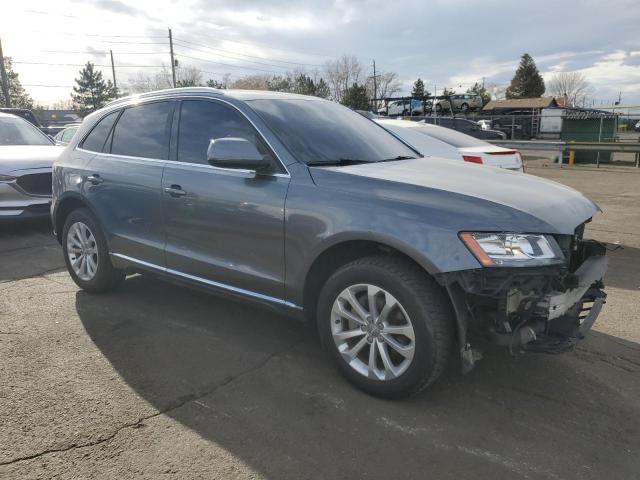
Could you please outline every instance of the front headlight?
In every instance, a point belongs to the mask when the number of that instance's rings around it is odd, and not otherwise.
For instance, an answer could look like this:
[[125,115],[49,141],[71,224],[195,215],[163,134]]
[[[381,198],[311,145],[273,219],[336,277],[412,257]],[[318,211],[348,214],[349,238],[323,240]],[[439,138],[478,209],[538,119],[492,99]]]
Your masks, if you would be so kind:
[[502,233],[468,232],[463,232],[459,235],[461,239],[482,265],[487,267],[494,266],[517,267],[542,266],[563,263],[564,257],[554,237],[538,234]]
[[12,176],[8,175],[0,174],[0,182],[11,182],[15,180],[16,180],[17,177]]

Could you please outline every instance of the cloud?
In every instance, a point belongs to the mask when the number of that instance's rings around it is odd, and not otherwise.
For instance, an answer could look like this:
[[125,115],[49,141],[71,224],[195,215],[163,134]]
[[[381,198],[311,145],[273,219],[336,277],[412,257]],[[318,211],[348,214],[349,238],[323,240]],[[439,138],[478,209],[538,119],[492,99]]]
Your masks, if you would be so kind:
[[142,16],[151,19],[152,17],[144,10],[131,6],[119,0],[91,0],[87,1],[79,0],[74,0],[92,5],[99,9],[108,11],[112,13],[136,16]]
[[[611,91],[623,90],[629,100],[640,101],[640,84],[637,80],[640,67],[640,40],[637,33],[640,17],[637,0],[565,0],[539,0],[533,5],[507,0],[485,0],[480,4],[471,0],[432,0],[428,2],[375,0],[361,2],[350,0],[296,0],[245,0],[241,2],[226,0],[139,0],[133,3],[122,0],[61,0],[54,10],[46,0],[32,0],[38,11],[73,11],[77,18],[56,17],[55,22],[43,23],[45,29],[113,35],[160,35],[160,43],[170,26],[175,38],[216,48],[197,52],[184,43],[175,49],[180,53],[219,62],[278,71],[296,68],[296,63],[309,70],[320,69],[323,63],[344,53],[357,55],[365,67],[365,75],[371,75],[373,58],[378,70],[398,72],[407,92],[416,78],[420,76],[431,90],[434,84],[461,89],[479,81],[502,84],[509,83],[523,52],[530,53],[545,76],[558,71],[582,71],[589,75],[596,96],[606,96]],[[100,43],[88,37],[81,48],[120,51],[164,48]],[[45,17],[13,13],[11,25],[0,19],[4,42],[12,43],[5,30],[18,30],[12,26],[30,24],[34,17]],[[242,74],[257,70],[227,67],[184,58],[204,70]],[[135,56],[136,64],[159,64],[159,57]],[[278,66],[251,64],[242,58]],[[27,46],[15,41],[18,52]],[[125,69],[121,75],[135,74],[133,70]]]

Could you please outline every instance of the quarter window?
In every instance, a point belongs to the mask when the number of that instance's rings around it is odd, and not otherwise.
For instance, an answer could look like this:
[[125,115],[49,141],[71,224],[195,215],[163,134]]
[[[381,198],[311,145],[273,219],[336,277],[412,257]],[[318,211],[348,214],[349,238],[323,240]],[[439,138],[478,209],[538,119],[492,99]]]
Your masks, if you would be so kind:
[[111,154],[160,159],[168,159],[170,130],[173,108],[173,102],[157,102],[128,108],[124,110],[114,129],[112,137]]
[[83,149],[95,152],[104,152],[103,148],[105,145],[107,138],[116,119],[120,111],[115,111],[101,119],[85,139],[82,144]]
[[276,164],[270,152],[253,127],[239,112],[225,105],[215,102],[196,100],[187,100],[182,102],[178,138],[178,161],[192,163],[207,164],[207,151],[211,140],[228,137],[243,138],[253,143],[262,155],[269,158],[273,166]]

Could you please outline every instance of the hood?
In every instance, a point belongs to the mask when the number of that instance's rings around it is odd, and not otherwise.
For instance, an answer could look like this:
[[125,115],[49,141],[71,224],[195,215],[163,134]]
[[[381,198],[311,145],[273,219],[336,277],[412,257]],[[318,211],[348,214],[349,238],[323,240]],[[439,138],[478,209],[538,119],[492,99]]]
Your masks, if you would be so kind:
[[[599,210],[596,204],[577,191],[558,183],[530,175],[455,161],[430,157],[410,160],[328,167],[314,167],[310,169],[314,180],[320,187],[339,188],[355,192],[359,190],[368,194],[419,204],[424,200],[433,208],[435,200],[451,215],[451,205],[464,205],[475,213],[473,220],[475,226],[480,225],[486,215],[486,229],[500,227],[500,217],[505,216],[504,229],[511,228],[516,225],[524,231],[546,233],[573,234],[576,227],[590,218]],[[460,217],[469,216],[470,211],[459,211]]]
[[10,145],[8,146],[0,146],[0,172],[5,174],[21,170],[44,168],[51,168],[54,160],[61,154],[65,147],[53,145]]

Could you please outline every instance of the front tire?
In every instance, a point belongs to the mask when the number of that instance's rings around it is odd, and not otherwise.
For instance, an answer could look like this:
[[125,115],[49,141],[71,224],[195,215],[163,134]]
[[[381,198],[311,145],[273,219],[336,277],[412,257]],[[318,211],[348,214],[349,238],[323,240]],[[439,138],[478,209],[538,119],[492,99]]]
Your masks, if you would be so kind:
[[70,213],[65,222],[63,229],[62,243],[65,262],[70,275],[76,284],[85,291],[92,293],[100,293],[112,290],[124,279],[124,272],[114,268],[110,261],[108,249],[104,235],[94,216],[88,209],[82,208]]
[[357,387],[370,394],[387,398],[397,398],[415,394],[433,383],[443,372],[451,354],[454,332],[454,319],[449,301],[441,287],[423,270],[408,259],[387,255],[379,255],[360,259],[343,266],[330,277],[323,288],[319,299],[317,321],[323,343],[329,350],[344,376]]

